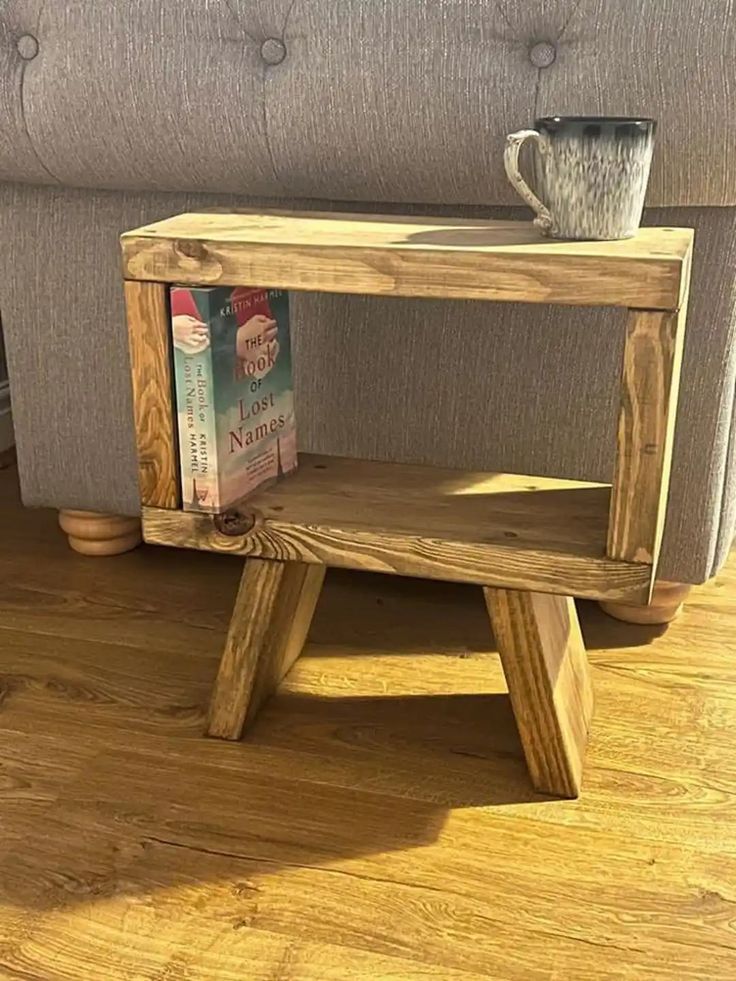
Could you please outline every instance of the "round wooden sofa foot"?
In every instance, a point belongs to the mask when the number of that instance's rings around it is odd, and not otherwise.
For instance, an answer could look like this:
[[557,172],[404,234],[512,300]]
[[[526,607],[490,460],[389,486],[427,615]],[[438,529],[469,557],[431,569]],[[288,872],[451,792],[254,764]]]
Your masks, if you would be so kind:
[[655,585],[651,604],[647,606],[639,606],[613,602],[603,602],[599,604],[604,612],[615,619],[634,624],[654,625],[669,623],[677,617],[692,587],[690,584],[686,584],[658,581]]
[[64,509],[59,512],[59,523],[63,531],[67,534],[70,547],[75,551],[84,555],[98,557],[118,555],[134,548],[141,542],[141,519],[102,513]]

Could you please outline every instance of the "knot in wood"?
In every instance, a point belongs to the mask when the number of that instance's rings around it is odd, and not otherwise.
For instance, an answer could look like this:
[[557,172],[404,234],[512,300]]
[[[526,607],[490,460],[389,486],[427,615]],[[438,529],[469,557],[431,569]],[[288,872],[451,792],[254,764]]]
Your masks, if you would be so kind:
[[196,260],[203,260],[207,258],[207,249],[204,243],[194,240],[181,239],[176,242],[176,251],[183,256]]
[[256,515],[254,512],[242,511],[236,508],[232,508],[218,515],[214,515],[214,523],[217,530],[223,534],[232,537],[243,535],[252,530],[256,523]]

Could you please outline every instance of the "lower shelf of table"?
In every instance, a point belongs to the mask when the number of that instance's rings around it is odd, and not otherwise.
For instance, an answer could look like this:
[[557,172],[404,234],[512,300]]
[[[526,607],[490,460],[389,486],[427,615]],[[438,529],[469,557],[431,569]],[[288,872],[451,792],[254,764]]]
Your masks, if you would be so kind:
[[605,554],[610,488],[606,485],[495,473],[485,473],[301,454],[298,472],[236,506],[240,519],[227,522],[208,514],[151,508],[143,508],[144,539],[149,543],[261,558],[300,561],[376,572],[458,581],[592,598],[647,603],[652,577],[652,566],[611,560]]

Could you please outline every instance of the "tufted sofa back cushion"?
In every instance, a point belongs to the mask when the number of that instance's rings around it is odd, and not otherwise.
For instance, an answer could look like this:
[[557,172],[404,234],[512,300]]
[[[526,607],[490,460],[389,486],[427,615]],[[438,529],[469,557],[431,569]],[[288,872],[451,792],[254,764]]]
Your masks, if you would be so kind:
[[110,189],[221,191],[260,195],[354,200],[502,204],[515,200],[500,166],[503,135],[547,113],[647,114],[661,121],[649,204],[736,204],[736,127],[730,126],[736,82],[736,17],[732,0],[337,0],[10,0],[0,5],[0,179]]

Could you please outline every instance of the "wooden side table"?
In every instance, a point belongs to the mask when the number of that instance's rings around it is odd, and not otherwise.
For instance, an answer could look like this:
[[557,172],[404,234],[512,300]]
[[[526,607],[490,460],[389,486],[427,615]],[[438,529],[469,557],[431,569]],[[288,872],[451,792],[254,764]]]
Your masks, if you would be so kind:
[[[327,566],[477,583],[483,587],[531,777],[537,790],[568,797],[577,796],[593,702],[588,667],[572,596],[647,604],[653,587],[665,513],[693,241],[690,229],[645,228],[629,242],[565,243],[543,239],[525,223],[273,211],[184,214],[122,235],[123,263],[131,350],[144,537],[150,543],[215,551],[247,558],[212,700],[208,734],[236,740],[302,650]],[[629,308],[623,363],[615,472],[612,486],[500,474],[489,474],[300,454],[299,473],[219,517],[181,511],[170,358],[167,286],[172,283],[201,286],[250,284],[283,289],[572,305],[607,305]]]

